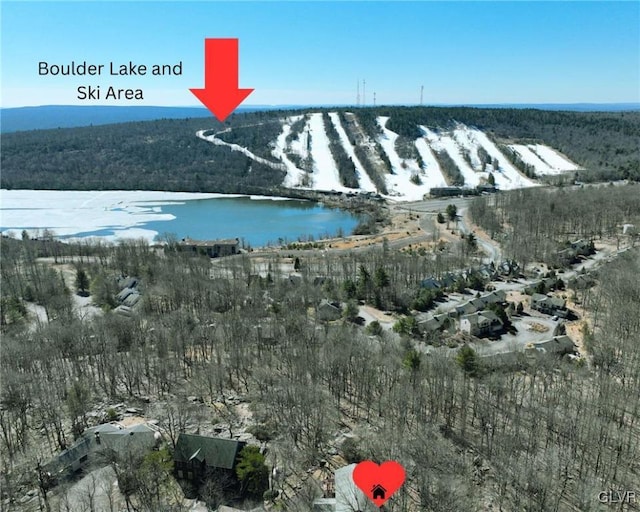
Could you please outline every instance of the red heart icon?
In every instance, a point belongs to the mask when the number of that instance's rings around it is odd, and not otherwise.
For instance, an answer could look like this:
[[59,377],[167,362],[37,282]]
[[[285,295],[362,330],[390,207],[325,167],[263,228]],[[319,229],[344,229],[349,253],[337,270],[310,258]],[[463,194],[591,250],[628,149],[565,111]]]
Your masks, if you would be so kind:
[[364,461],[356,465],[353,472],[353,480],[355,484],[376,506],[380,507],[401,487],[405,480],[405,471],[402,465],[394,461],[387,461],[379,465],[372,461]]

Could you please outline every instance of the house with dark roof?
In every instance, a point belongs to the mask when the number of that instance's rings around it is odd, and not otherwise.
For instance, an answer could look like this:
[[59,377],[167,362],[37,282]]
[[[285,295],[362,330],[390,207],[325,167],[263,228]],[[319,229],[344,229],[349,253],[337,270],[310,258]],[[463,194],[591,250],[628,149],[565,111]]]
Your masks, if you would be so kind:
[[462,187],[452,186],[448,186],[444,187],[434,187],[429,189],[429,195],[433,197],[441,197],[456,196],[460,195],[464,193],[464,189]]
[[518,273],[519,267],[518,263],[514,260],[503,260],[498,266],[498,270],[501,275],[506,275]]
[[566,301],[558,297],[552,297],[534,292],[530,300],[532,310],[533,309],[549,315],[556,315],[561,317],[565,317],[569,314],[566,308]]
[[562,355],[574,353],[576,348],[571,338],[565,335],[557,336],[550,339],[537,342],[528,343],[524,351],[531,353],[549,353],[558,355]]
[[432,316],[428,314],[423,314],[416,317],[419,330],[424,333],[432,333],[446,329],[450,326],[451,322],[446,314],[436,315]]
[[185,238],[177,245],[180,250],[208,256],[212,258],[234,255],[240,253],[239,246],[239,241],[237,238],[233,239],[209,240],[211,241],[194,240],[189,238]]
[[578,241],[568,242],[566,248],[558,251],[557,255],[561,263],[566,264],[570,264],[578,262],[582,257],[586,257],[596,252],[593,241],[577,240]]
[[469,305],[470,303],[475,309],[477,311],[484,309],[485,305],[485,302],[482,297],[478,297],[469,301]]
[[442,288],[450,288],[455,285],[457,278],[458,277],[454,274],[448,273],[443,276],[439,281],[440,284]]
[[503,324],[499,317],[492,311],[486,310],[464,316],[460,320],[460,329],[461,331],[474,336],[482,336],[495,334],[501,331],[503,327]]
[[472,314],[478,311],[478,309],[475,305],[470,302],[466,302],[464,303],[459,305],[455,307],[454,312],[455,310],[455,316],[460,316]]
[[319,321],[332,321],[340,319],[342,316],[342,309],[340,303],[336,301],[330,301],[324,298],[317,307],[316,310],[316,315]]
[[561,278],[556,276],[552,277],[547,277],[533,282],[524,288],[524,292],[529,295],[536,293],[546,293],[553,290],[558,289],[561,284]]
[[245,442],[236,440],[180,433],[174,451],[174,470],[177,478],[197,483],[212,475],[226,476],[232,480],[236,481],[235,468],[239,454],[246,444]]
[[120,277],[117,282],[121,290],[116,296],[116,299],[119,304],[114,311],[124,316],[130,317],[140,301],[142,297],[141,292],[138,286],[139,282],[138,278],[132,277]]
[[127,296],[122,302],[123,305],[131,308],[135,306],[139,301],[141,299],[141,295],[137,290]]
[[432,290],[440,289],[441,287],[441,283],[433,277],[430,277],[425,279],[420,282],[420,287]]
[[119,292],[116,296],[116,299],[120,302],[122,302],[128,298],[131,294],[137,293],[137,291],[133,288],[125,288]]
[[481,265],[478,269],[478,273],[483,279],[488,280],[493,280],[498,277],[498,273],[496,270],[495,265],[492,261],[491,263]]
[[137,285],[139,280],[135,277],[127,276],[122,276],[118,278],[117,282],[120,289],[134,289]]
[[482,300],[485,306],[493,304],[504,304],[506,301],[506,292],[503,290],[495,290],[488,294],[481,297]]

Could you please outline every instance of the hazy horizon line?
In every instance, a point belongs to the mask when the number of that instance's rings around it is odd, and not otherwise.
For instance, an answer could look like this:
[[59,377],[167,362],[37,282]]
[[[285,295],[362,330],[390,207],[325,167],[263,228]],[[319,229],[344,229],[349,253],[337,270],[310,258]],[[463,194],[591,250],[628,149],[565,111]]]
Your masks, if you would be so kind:
[[[354,108],[398,106],[415,107],[452,106],[504,106],[527,105],[546,105],[544,106],[563,105],[599,105],[624,106],[631,105],[640,107],[640,101],[616,102],[575,101],[577,102],[517,102],[467,103],[461,102],[421,104],[417,103],[390,103],[376,104],[331,103],[289,104],[250,104],[238,106],[238,109],[255,108],[266,108],[299,107],[303,108],[316,107],[356,107]],[[0,106],[0,110],[54,107],[79,108],[190,108],[206,110],[206,106],[198,105],[105,105],[51,104],[45,104],[41,105],[35,105],[13,106],[8,107]]]

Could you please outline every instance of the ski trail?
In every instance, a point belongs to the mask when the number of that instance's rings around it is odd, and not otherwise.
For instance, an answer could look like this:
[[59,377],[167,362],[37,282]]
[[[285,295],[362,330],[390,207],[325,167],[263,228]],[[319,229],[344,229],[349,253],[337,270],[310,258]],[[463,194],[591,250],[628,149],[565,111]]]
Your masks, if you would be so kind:
[[230,131],[232,129],[227,129],[211,135],[205,135],[205,133],[211,130],[200,130],[196,132],[196,136],[201,139],[217,145],[225,146],[229,147],[232,151],[236,151],[241,153],[255,161],[263,164],[277,170],[287,171],[286,165],[283,163],[277,163],[258,156],[253,153],[246,148],[238,145],[239,144],[228,143],[220,139],[216,138],[216,135]]
[[359,160],[355,154],[354,149],[349,140],[345,130],[341,124],[338,114],[332,111],[329,116],[340,138],[342,145],[346,152],[353,162],[358,174],[358,180],[360,188],[365,191],[376,192],[377,190],[374,184]]

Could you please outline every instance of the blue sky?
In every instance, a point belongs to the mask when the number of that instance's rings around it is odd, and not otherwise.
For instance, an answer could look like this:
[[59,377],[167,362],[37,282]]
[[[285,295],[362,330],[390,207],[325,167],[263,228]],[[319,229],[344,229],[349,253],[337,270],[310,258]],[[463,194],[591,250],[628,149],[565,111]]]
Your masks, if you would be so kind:
[[[640,102],[640,2],[391,2],[137,2],[1,2],[2,107],[51,104],[88,104],[76,99],[78,85],[91,85],[142,88],[146,101],[126,103],[133,105],[198,105],[188,88],[203,86],[204,37],[237,37],[240,41],[240,86],[256,88],[245,104],[354,104],[357,80],[366,79],[366,102],[370,104],[375,90],[378,104],[416,104],[423,84],[425,104]],[[146,65],[183,63],[182,77],[39,77],[38,61],[63,64],[84,61],[96,64],[133,62]]]

